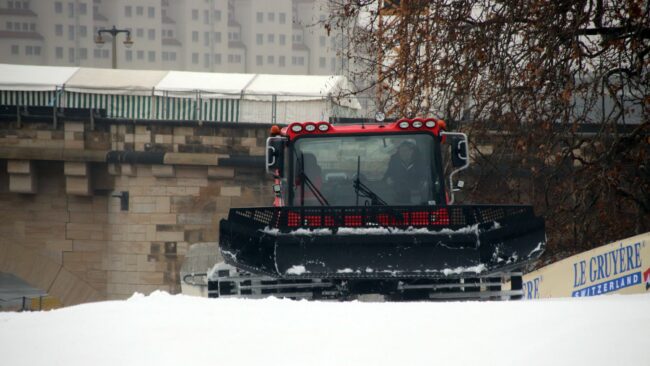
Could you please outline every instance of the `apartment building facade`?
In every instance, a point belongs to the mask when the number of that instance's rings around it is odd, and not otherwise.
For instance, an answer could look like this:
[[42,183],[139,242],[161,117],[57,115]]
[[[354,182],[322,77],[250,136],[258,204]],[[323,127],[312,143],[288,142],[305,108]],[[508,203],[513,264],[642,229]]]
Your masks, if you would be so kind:
[[128,48],[124,46],[125,34],[117,35],[117,67],[132,69],[184,70],[188,71],[324,75],[341,73],[342,64],[339,57],[342,42],[334,35],[328,35],[321,23],[330,15],[326,0],[122,0],[0,0],[0,63],[94,67],[111,68],[111,38],[104,36],[105,43],[101,47],[94,41],[98,30],[114,27],[130,30],[133,45]]

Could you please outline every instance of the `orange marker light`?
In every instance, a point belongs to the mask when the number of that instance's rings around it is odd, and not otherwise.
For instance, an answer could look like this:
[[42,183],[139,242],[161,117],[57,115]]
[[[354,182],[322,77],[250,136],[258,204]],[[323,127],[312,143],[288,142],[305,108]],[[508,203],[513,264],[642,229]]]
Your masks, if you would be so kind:
[[270,135],[273,136],[277,136],[281,134],[281,130],[279,126],[275,125],[273,125],[270,130]]

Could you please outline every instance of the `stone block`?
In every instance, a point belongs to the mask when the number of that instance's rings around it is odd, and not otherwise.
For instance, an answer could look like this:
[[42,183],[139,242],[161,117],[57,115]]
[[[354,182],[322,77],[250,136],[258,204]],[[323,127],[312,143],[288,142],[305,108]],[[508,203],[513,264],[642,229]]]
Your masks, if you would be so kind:
[[88,175],[89,168],[89,164],[84,162],[64,162],[64,174],[67,176],[84,176]]
[[205,178],[178,178],[176,183],[180,186],[189,187],[204,187],[208,186],[208,182],[207,177]]
[[154,213],[149,216],[150,218],[150,222],[153,224],[176,224],[177,222],[177,215],[173,213]]
[[239,186],[232,186],[228,187],[221,187],[220,191],[220,195],[222,196],[229,197],[237,197],[241,196],[241,187]]
[[203,178],[207,177],[207,170],[205,166],[178,166],[176,170],[176,178]]
[[253,147],[257,146],[257,139],[252,137],[244,137],[240,139],[240,143],[242,146],[249,147]]
[[156,197],[155,202],[156,208],[156,212],[161,213],[169,213],[170,211],[170,197],[164,196],[166,197]]
[[150,134],[146,133],[148,134],[136,134],[135,137],[134,141],[136,144],[139,143],[149,143],[151,142],[151,138]]
[[143,285],[160,285],[164,284],[164,276],[163,272],[138,272],[138,284]]
[[177,218],[178,224],[187,225],[210,225],[212,220],[212,215],[208,214],[198,213],[180,213]]
[[37,189],[37,183],[36,174],[10,174],[9,179],[9,191],[16,193],[36,193]]
[[85,142],[82,140],[77,141],[75,140],[67,140],[67,138],[64,142],[64,147],[65,149],[82,150],[85,148]]
[[173,242],[174,241],[183,241],[184,239],[184,232],[169,232],[163,231],[161,232],[157,232],[156,235],[156,240],[159,241]]
[[80,251],[80,252],[87,251],[103,251],[105,247],[105,242],[100,240],[73,240],[73,249],[75,252]]
[[175,169],[174,165],[152,165],[151,167],[152,175],[156,177],[174,177],[175,175]]
[[226,167],[209,166],[208,169],[208,173],[207,173],[209,178],[217,179],[221,179],[234,178],[235,173],[234,168]]
[[11,174],[30,174],[34,173],[33,161],[29,160],[7,160],[7,172]]
[[136,176],[137,174],[136,164],[122,164],[121,167],[121,171],[122,175],[131,176]]
[[64,131],[69,132],[83,132],[84,130],[84,123],[82,122],[74,122],[68,121],[64,123]]
[[90,178],[89,176],[66,176],[66,194],[77,195],[88,196],[92,194]]
[[36,138],[40,140],[51,140],[52,138],[52,131],[47,131],[40,130],[36,131]]
[[249,148],[249,154],[252,156],[265,156],[266,151],[266,147],[254,146]]

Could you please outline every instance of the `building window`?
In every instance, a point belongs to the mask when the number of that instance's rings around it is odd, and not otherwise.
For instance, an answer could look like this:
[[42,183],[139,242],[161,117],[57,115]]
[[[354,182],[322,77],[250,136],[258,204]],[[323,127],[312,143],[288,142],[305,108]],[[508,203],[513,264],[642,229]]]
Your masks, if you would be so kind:
[[326,58],[324,57],[320,57],[319,60],[319,67],[321,68],[325,68],[326,66]]
[[281,24],[285,24],[286,22],[286,14],[284,13],[279,13],[279,23]]
[[137,59],[140,60],[144,60],[144,51],[142,50],[138,50],[137,53]]
[[194,42],[198,42],[199,38],[199,36],[198,31],[192,31],[192,41]]
[[219,32],[214,32],[214,42],[217,43],[221,43],[221,33]]
[[282,34],[280,34],[279,37],[279,44],[281,45],[285,45],[286,43],[286,35]]
[[258,12],[257,11],[256,16],[257,23],[263,23],[264,14],[262,12]]
[[34,46],[34,55],[40,56],[41,54],[41,47],[39,46]]
[[216,10],[213,12],[213,16],[215,20],[216,21],[221,21],[221,12],[220,10]]
[[206,25],[210,23],[210,21],[209,16],[210,18],[209,12],[208,10],[204,10],[204,24],[206,24]]
[[87,5],[84,3],[80,3],[79,6],[79,14],[82,15],[86,15],[87,13]]
[[86,60],[87,58],[87,49],[85,48],[80,48],[79,51],[79,59],[82,60]]
[[275,14],[271,12],[270,11],[267,15],[267,20],[270,22],[274,22],[275,20]]
[[144,36],[144,29],[140,28],[137,28],[136,31],[136,36],[139,38],[143,38]]
[[132,15],[132,7],[130,6],[125,6],[125,16],[127,17],[131,17]]
[[61,47],[56,47],[55,50],[55,55],[57,59],[63,59],[63,48]]
[[6,25],[6,29],[9,30],[13,30],[13,23],[11,22],[7,22]]
[[75,34],[75,30],[74,26],[70,25],[69,24],[68,31],[68,39],[72,41],[73,39],[74,41]]
[[150,6],[149,8],[148,6],[148,17],[150,18],[154,18],[155,16],[155,8]]
[[168,61],[169,59],[169,57],[168,52],[164,51],[162,53],[162,61]]
[[87,27],[83,25],[82,24],[79,28],[79,37],[81,37],[83,38],[87,36]]
[[33,47],[31,46],[26,46],[25,49],[25,54],[28,55],[32,55],[33,53]]
[[259,45],[263,45],[263,34],[256,34],[256,44]]
[[36,27],[36,24],[34,23],[30,23],[30,31],[34,32]]
[[192,9],[192,20],[198,20],[199,13],[197,9]]
[[133,51],[131,50],[127,50],[126,49],[125,56],[127,62],[132,62],[133,58]]
[[68,3],[68,15],[70,18],[74,17],[74,6],[75,4],[71,2],[72,3]]
[[24,31],[28,31],[29,29],[29,24],[27,23],[22,23],[22,30]]
[[156,61],[156,56],[155,51],[148,51],[148,61],[153,63],[154,62]]
[[326,40],[325,36],[320,36],[319,39],[319,43],[321,47],[325,47],[326,45]]
[[192,53],[192,63],[194,64],[198,64],[199,60],[199,54],[197,53]]
[[275,41],[275,35],[273,34],[268,34],[267,37],[267,41],[269,44],[273,44]]
[[55,1],[54,6],[55,13],[60,14],[62,13],[63,9],[63,4],[60,2],[56,2]]
[[[63,25],[61,24],[56,24],[55,27],[55,35],[58,36],[63,36]],[[9,24],[11,24],[10,22]]]
[[263,64],[263,56],[259,55],[257,55],[256,58],[256,65],[258,66],[262,66]]
[[148,32],[148,39],[151,40],[155,40],[155,33],[156,35],[155,29],[149,29]]
[[143,16],[144,13],[143,6],[137,6],[136,9],[136,15],[139,16]]
[[204,32],[204,46],[209,46],[210,38],[210,32]]
[[268,57],[267,55],[267,64],[271,64],[271,65],[275,63],[275,60],[273,55],[269,55]]
[[204,54],[204,67],[207,68],[210,66],[210,55],[208,54]]
[[69,48],[68,53],[68,59],[69,63],[74,63],[75,61],[75,49],[73,48]]
[[221,64],[221,54],[214,54],[213,57],[213,63],[219,65]]

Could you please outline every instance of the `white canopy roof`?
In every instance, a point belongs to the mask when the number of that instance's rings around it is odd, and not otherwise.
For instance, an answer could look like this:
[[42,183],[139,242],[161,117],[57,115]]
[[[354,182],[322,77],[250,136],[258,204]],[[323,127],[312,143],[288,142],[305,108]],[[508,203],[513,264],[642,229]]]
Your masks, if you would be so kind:
[[178,71],[171,71],[155,86],[155,94],[172,96],[185,97],[190,93],[200,91],[203,97],[226,98],[239,98],[243,89],[255,78],[256,74],[222,73],[209,73]]
[[65,91],[108,94],[139,95],[151,95],[156,85],[157,85],[169,71],[137,70],[114,69],[92,68],[81,68],[65,83]]
[[335,103],[359,110],[361,107],[356,97],[348,97],[352,89],[345,76],[331,75],[288,75],[258,74],[243,92],[244,98],[250,100],[267,101],[271,100],[271,95],[276,95],[278,101],[295,101],[318,100],[326,99],[331,97]]
[[36,66],[26,65],[0,64],[0,90],[35,91],[53,91],[62,86],[69,80],[71,76],[80,69],[77,67]]
[[361,108],[356,97],[350,96],[351,88],[345,76],[244,74],[234,73],[208,73],[176,71],[135,70],[74,67],[35,66],[0,64],[0,90],[18,90],[33,91],[56,90],[57,86],[64,86],[65,91],[102,94],[135,95],[154,95],[178,97],[190,97],[197,92],[201,92],[201,98],[227,98],[266,102],[271,101],[273,95],[277,96],[277,101],[285,102],[298,101],[313,101],[331,99],[336,104],[356,109]]

